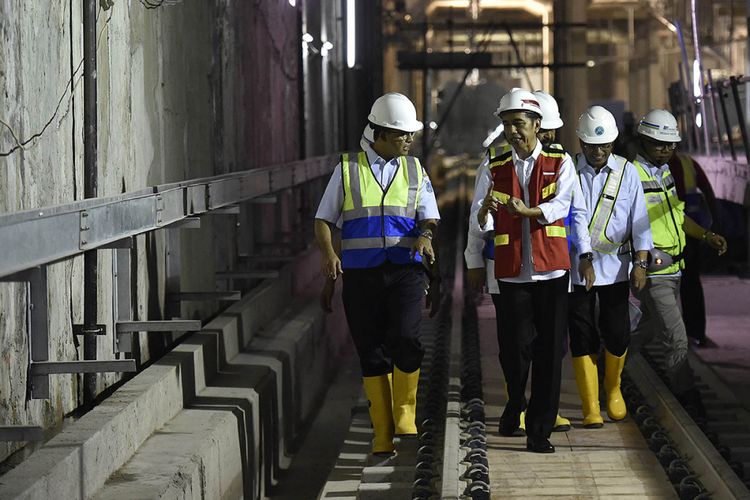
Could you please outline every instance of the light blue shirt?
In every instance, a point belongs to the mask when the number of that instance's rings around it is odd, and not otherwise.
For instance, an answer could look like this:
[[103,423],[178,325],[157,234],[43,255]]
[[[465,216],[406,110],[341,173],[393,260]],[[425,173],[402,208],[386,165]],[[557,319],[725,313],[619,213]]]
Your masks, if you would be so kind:
[[[571,200],[576,180],[575,169],[571,157],[566,154],[559,171],[555,194],[551,200],[538,205],[544,216],[537,221],[542,224],[549,224],[565,217],[569,214]],[[485,226],[479,226],[477,215],[483,200],[493,182],[486,157],[478,169],[474,197],[471,207],[469,227],[470,233],[479,238],[483,238],[488,231],[494,230],[494,222],[492,217],[488,217]],[[519,276],[511,278],[503,278],[502,281],[519,283],[554,279],[563,276],[566,270],[557,270],[545,272],[534,271],[531,261],[530,220],[526,217],[522,217],[522,256],[521,271]],[[542,149],[541,141],[537,141],[537,145],[531,155],[525,160],[518,157],[514,149],[512,149],[512,156],[517,176],[521,185],[524,204],[529,207],[528,184],[536,161]],[[590,240],[587,227],[584,221],[574,219],[574,224],[581,226],[575,237],[580,248],[590,248]]]
[[[612,242],[626,242],[630,240],[635,251],[649,251],[653,246],[652,235],[641,182],[635,165],[629,162],[622,165],[622,160],[610,155],[605,166],[600,169],[598,173],[589,165],[584,155],[578,154],[576,169],[580,185],[581,201],[575,195],[573,204],[580,208],[585,208],[589,221],[593,217],[595,208],[606,184],[608,174],[616,169],[625,168],[622,181],[612,213],[605,230],[606,235]],[[618,254],[606,254],[593,250],[594,256],[593,265],[596,276],[595,287],[628,280],[632,264],[630,253]],[[584,285],[578,272],[579,252],[574,244],[571,248],[573,270],[570,274],[574,285]],[[575,224],[571,231],[576,232]]]
[[[342,213],[344,198],[344,193],[342,184],[341,163],[338,163],[334,170],[318,207],[315,218],[324,220],[335,225],[340,229],[342,225]],[[383,189],[387,188],[394,176],[399,166],[397,157],[387,162],[377,154],[367,142],[362,140],[360,144],[367,155],[373,174]],[[417,206],[417,220],[435,219],[439,221],[440,217],[434,192],[429,178],[423,169],[423,179]]]

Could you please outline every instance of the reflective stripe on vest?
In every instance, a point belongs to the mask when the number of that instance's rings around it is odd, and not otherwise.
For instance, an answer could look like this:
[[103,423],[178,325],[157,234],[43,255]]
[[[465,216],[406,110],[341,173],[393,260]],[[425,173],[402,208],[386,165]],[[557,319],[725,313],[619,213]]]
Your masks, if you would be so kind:
[[613,242],[606,236],[606,230],[612,215],[619,194],[627,160],[621,157],[615,157],[620,168],[614,170],[610,168],[604,187],[595,207],[594,212],[589,224],[589,229],[592,247],[596,251],[607,254],[617,253],[624,242]]
[[345,268],[363,268],[376,267],[387,260],[399,264],[422,260],[417,256],[412,260],[409,253],[419,234],[416,218],[419,193],[423,178],[422,170],[416,157],[399,157],[398,166],[390,183],[385,189],[381,186],[373,173],[365,152],[359,152],[355,160],[348,154],[342,155],[341,159],[344,200],[342,212],[342,263]]
[[[683,204],[676,195],[674,187],[674,180],[668,169],[662,174],[663,185],[652,175],[650,170],[636,159],[633,163],[637,167],[638,173],[644,189],[645,200],[653,238],[654,246],[672,256],[681,256],[685,243],[685,236],[682,227],[684,219]],[[674,274],[684,267],[683,259],[680,259],[672,265],[664,269],[654,272],[649,272],[648,275]]]

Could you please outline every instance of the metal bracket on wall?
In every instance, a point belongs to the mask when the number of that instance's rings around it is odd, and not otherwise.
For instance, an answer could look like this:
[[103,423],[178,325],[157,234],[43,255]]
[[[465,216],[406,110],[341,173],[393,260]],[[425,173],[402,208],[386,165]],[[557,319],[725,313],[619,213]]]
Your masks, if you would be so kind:
[[48,300],[47,269],[45,265],[0,278],[0,281],[26,282],[27,308],[27,334],[29,338],[29,378],[27,382],[30,388],[29,392],[31,399],[49,399],[49,374],[87,373],[112,372],[131,372],[136,371],[135,360],[79,361],[49,361]]
[[[129,243],[123,243],[114,247],[112,263],[113,283],[113,307],[115,330],[113,352],[118,353],[124,352],[128,353],[133,352],[133,334],[139,332],[163,332],[167,333],[193,331],[200,330],[202,326],[200,320],[166,320],[144,321],[132,321],[131,282],[131,265],[130,252],[133,245],[132,238],[128,238]],[[186,218],[193,227],[200,227],[200,218]],[[180,226],[176,223],[175,228]]]

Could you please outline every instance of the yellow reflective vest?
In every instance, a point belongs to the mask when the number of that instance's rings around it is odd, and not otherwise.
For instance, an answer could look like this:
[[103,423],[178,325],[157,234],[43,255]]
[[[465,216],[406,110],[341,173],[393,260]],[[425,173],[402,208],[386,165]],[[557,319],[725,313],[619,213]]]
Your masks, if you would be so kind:
[[676,273],[684,267],[682,253],[685,246],[685,234],[683,229],[684,215],[684,204],[677,196],[674,180],[668,168],[664,170],[660,179],[652,175],[651,170],[636,159],[633,163],[637,168],[643,189],[655,248],[661,250],[675,258],[675,262],[670,266],[659,271],[647,273],[651,275],[666,275]]

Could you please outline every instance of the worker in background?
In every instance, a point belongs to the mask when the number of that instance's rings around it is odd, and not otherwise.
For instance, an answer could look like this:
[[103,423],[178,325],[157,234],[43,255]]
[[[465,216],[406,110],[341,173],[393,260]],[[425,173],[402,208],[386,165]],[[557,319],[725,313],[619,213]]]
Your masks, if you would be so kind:
[[651,251],[651,256],[645,288],[634,292],[641,303],[643,314],[637,328],[632,337],[632,345],[636,349],[656,336],[666,349],[664,363],[670,388],[684,406],[694,408],[699,415],[706,414],[700,396],[695,386],[694,376],[687,359],[688,344],[685,325],[676,300],[684,263],[685,235],[704,241],[721,255],[726,252],[727,244],[723,237],[699,225],[684,213],[684,204],[677,196],[675,185],[668,163],[681,139],[676,120],[668,111],[654,108],[641,119],[637,129],[639,136],[639,153],[634,162],[641,180],[650,221],[654,247]]
[[[685,214],[701,226],[707,228],[712,228],[718,221],[718,210],[715,195],[708,179],[700,165],[687,154],[675,153],[668,163],[671,172],[674,178],[678,198],[683,201]],[[700,240],[687,236],[683,257],[685,264],[680,285],[680,295],[683,317],[688,337],[692,339],[698,347],[706,345],[706,323],[704,293],[700,279],[701,263]]]
[[[430,181],[418,159],[407,155],[415,133],[423,128],[412,102],[402,94],[388,93],[375,100],[368,118],[372,133],[372,146],[362,141],[363,150],[356,154],[344,154],[333,172],[315,217],[315,234],[322,253],[321,268],[325,277],[334,283],[341,277],[343,282],[342,296],[346,318],[359,357],[374,435],[372,454],[391,454],[394,450],[394,435],[416,435],[416,398],[419,370],[424,354],[419,332],[421,319],[421,301],[425,294],[424,259],[430,265],[435,259],[432,241],[440,216]],[[335,251],[332,234],[334,226],[341,229],[341,253]],[[325,308],[329,309],[334,286],[327,286],[321,299]]]
[[[597,362],[601,347],[600,334],[604,344],[605,370],[604,381],[607,415],[614,421],[625,419],[627,412],[620,388],[621,376],[630,339],[629,298],[629,279],[635,290],[641,290],[646,285],[646,269],[648,265],[648,251],[653,247],[649,220],[640,180],[636,167],[624,158],[611,153],[619,131],[614,116],[602,106],[591,106],[579,118],[576,131],[582,152],[576,156],[577,177],[581,188],[582,200],[575,197],[573,203],[581,203],[586,209],[592,252],[582,252],[573,243],[571,252],[573,291],[569,297],[569,324],[570,346],[576,380],[582,403],[583,422],[584,428],[599,428],[604,424],[600,412]],[[578,263],[585,260],[592,261],[596,275],[596,284],[588,291],[576,272]],[[631,264],[631,250],[635,255]],[[595,306],[598,298],[598,314]],[[577,226],[571,227],[574,234]]]
[[[513,89],[502,97],[496,113],[501,119],[509,146],[494,151],[489,161],[491,184],[479,210],[471,214],[470,225],[474,234],[481,237],[486,228],[489,214],[493,214],[495,270],[502,305],[499,309],[499,318],[503,327],[498,332],[500,360],[507,384],[508,400],[500,420],[499,430],[502,435],[513,436],[519,428],[521,413],[525,410],[527,450],[539,453],[552,453],[556,450],[548,440],[558,412],[563,351],[562,340],[567,323],[567,295],[570,263],[566,233],[563,220],[570,210],[570,200],[575,180],[574,166],[569,156],[558,150],[543,146],[537,138],[541,125],[542,111],[537,97],[527,90]],[[530,365],[532,379],[530,399],[527,406],[525,391]],[[587,234],[585,226],[578,234]]]
[[[467,279],[470,290],[480,293],[485,286],[492,299],[496,314],[496,324],[498,339],[500,328],[500,313],[501,301],[494,273],[494,219],[488,218],[484,232],[481,237],[477,235],[470,229],[467,235],[467,244],[464,254],[468,270]],[[557,103],[552,96],[542,91],[532,92],[537,98],[541,108],[542,116],[540,127],[537,137],[544,147],[555,144],[556,130],[563,126]],[[505,136],[501,133],[497,146],[490,148],[478,168],[475,179],[474,196],[471,208],[472,215],[480,209],[484,200],[484,195],[488,190],[492,182],[488,167],[490,158],[496,155],[497,148],[501,149],[508,146]],[[553,428],[553,432],[565,432],[571,429],[570,421],[558,413]],[[525,411],[520,414],[519,434],[525,434]],[[561,145],[554,146],[562,150]]]

